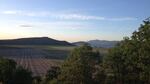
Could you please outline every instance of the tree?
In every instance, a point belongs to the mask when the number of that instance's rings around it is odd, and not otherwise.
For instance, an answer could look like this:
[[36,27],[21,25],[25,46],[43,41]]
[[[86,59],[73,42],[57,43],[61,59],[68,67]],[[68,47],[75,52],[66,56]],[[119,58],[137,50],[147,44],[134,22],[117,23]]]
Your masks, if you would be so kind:
[[11,84],[32,84],[32,73],[29,71],[20,66],[18,67],[17,67],[15,71],[13,76],[13,80]]
[[17,65],[15,61],[8,59],[0,58],[0,82],[2,82],[2,84],[31,84],[32,82],[32,77],[31,72],[21,67],[16,67]]
[[74,49],[71,53],[70,55],[65,61],[62,65],[61,68],[61,75],[60,73],[58,81],[62,84],[92,84],[93,82],[92,76],[93,76],[94,67],[97,56],[97,53],[96,55],[94,51],[93,53],[92,47],[88,46],[89,45],[85,45]]
[[45,76],[45,80],[43,82],[47,84],[57,84],[58,75],[60,74],[60,67],[56,66],[50,66],[52,67],[48,70],[46,75]]
[[11,82],[13,74],[16,68],[16,62],[12,61],[14,60],[0,58],[0,80],[3,84],[7,84]]
[[143,23],[137,32],[136,30],[133,34],[132,39],[137,45],[137,49],[138,47],[137,51],[138,63],[137,62],[139,69],[140,67],[140,71],[141,70],[139,74],[140,74],[139,76],[141,80],[145,83],[150,83],[150,18],[146,20],[145,19],[144,24]]
[[56,66],[52,66],[51,69],[49,69],[46,75],[46,80],[51,80],[55,78],[57,79],[57,78],[60,73],[60,68]]
[[105,69],[103,65],[103,63],[98,64],[100,65],[96,65],[95,69],[96,69],[93,75],[94,82],[91,84],[105,84],[106,74],[105,73]]
[[110,50],[109,55],[105,57],[105,64],[107,68],[107,77],[111,75],[117,84],[149,84],[150,82],[150,51],[150,21],[145,19],[144,24],[141,25],[138,31],[133,32],[133,33],[131,37],[132,38],[126,37],[123,41],[122,40],[118,46]]
[[32,82],[33,80],[32,84],[46,84],[44,79],[42,82],[42,77],[40,76],[34,76]]

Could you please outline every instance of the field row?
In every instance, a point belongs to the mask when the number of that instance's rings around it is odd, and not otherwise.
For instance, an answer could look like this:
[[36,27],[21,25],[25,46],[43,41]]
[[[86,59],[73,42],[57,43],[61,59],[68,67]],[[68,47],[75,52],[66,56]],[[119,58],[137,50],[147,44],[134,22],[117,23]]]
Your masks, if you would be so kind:
[[26,48],[22,49],[0,49],[0,56],[3,56],[1,57],[12,59],[16,61],[18,65],[20,65],[25,68],[33,72],[33,76],[42,76],[46,74],[47,70],[49,70],[51,66],[60,66],[58,65],[62,62],[61,60],[53,59],[49,59],[45,58],[46,53],[45,51],[34,49],[28,48],[24,49]]

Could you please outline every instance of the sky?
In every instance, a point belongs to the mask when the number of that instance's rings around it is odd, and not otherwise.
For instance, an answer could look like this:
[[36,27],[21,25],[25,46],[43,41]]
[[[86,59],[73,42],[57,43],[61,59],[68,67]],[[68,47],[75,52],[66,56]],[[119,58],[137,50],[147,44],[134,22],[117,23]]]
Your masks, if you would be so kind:
[[94,39],[105,40],[121,40],[126,36],[131,36],[133,31],[137,30],[140,25],[144,19],[150,17],[150,0],[0,0],[0,39],[11,39],[29,37],[48,37],[53,38],[59,40],[65,40],[71,42],[82,41],[86,41]]

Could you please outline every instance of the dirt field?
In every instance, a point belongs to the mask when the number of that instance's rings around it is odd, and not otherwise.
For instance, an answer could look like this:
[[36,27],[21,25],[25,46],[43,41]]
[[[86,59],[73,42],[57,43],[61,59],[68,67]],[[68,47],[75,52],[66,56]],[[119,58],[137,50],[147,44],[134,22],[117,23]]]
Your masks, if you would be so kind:
[[54,48],[42,47],[43,48],[39,47],[20,47],[16,46],[18,47],[10,46],[12,47],[4,46],[0,46],[0,57],[12,59],[16,61],[18,65],[20,65],[27,69],[31,70],[33,72],[33,76],[41,76],[45,75],[48,69],[50,69],[51,66],[58,66],[62,63],[63,59],[65,59],[69,53],[69,50],[68,49],[66,50],[62,48],[59,49],[58,47]]
[[[75,48],[74,46],[47,46],[43,45],[45,46],[41,46],[25,45],[27,46],[21,45],[12,45],[6,46],[6,45],[4,46],[0,46],[0,57],[12,59],[16,61],[18,65],[20,65],[27,69],[31,70],[33,74],[33,76],[44,76],[46,74],[47,70],[49,70],[51,66],[59,66],[63,61],[69,54],[71,50]],[[102,54],[104,54],[108,52],[108,49],[102,49],[96,48],[93,50],[97,50]]]

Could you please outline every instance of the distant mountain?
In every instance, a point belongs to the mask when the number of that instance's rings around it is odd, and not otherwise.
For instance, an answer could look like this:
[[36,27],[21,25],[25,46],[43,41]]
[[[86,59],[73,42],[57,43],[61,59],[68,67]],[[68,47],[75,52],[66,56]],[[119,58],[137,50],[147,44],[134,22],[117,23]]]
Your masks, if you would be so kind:
[[109,48],[113,47],[117,45],[118,42],[119,44],[119,41],[114,41],[100,40],[91,40],[86,43],[89,43],[91,46],[96,47]]
[[76,42],[72,43],[73,45],[80,46],[85,44],[89,44],[88,43],[83,41],[78,41],[80,42]]
[[72,43],[73,45],[80,46],[86,44],[88,44],[92,46],[93,47],[98,47],[105,48],[109,48],[113,47],[118,43],[120,42],[118,41],[114,41],[100,40],[92,40],[85,42],[86,41],[81,41]]
[[0,40],[0,45],[60,45],[69,46],[73,44],[70,43],[65,41],[61,41],[46,37],[35,37],[33,38],[22,38],[18,39],[4,40]]

